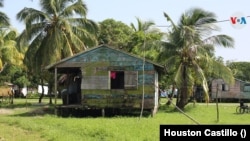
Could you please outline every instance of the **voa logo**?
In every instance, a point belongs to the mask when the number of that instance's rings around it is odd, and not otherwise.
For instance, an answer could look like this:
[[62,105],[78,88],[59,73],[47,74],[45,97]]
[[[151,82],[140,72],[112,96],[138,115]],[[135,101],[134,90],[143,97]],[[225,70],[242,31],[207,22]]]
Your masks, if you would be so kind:
[[246,18],[242,13],[238,12],[236,13],[234,13],[230,18],[230,22],[233,28],[240,29],[246,26],[247,23]]

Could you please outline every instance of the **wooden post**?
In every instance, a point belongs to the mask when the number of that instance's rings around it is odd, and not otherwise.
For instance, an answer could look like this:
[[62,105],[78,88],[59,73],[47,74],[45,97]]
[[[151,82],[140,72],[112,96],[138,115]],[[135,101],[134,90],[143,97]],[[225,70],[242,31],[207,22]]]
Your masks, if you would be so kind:
[[101,113],[102,111],[102,117],[105,117],[105,109],[103,107]]
[[217,81],[217,85],[216,98],[216,103],[217,117],[217,122],[219,122],[219,112],[218,99],[219,85]]
[[54,82],[55,80],[54,85],[54,93],[55,97],[54,108],[55,115],[57,115],[57,109],[56,104],[57,106],[57,69],[55,66],[54,78]]

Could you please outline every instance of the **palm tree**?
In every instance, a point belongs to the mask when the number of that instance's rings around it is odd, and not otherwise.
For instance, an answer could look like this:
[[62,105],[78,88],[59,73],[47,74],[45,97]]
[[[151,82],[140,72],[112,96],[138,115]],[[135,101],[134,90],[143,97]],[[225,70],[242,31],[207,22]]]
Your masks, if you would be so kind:
[[143,21],[137,17],[136,19],[137,21],[137,27],[135,24],[131,23],[130,25],[134,32],[133,33],[131,36],[131,39],[129,43],[129,48],[128,52],[131,52],[140,56],[144,57],[148,59],[155,60],[158,55],[158,53],[155,48],[159,45],[159,42],[162,38],[163,34],[158,28],[154,27],[155,25],[155,23],[154,22],[150,20],[146,21]]
[[0,30],[0,70],[1,70],[0,72],[2,72],[4,68],[7,64],[11,64],[15,65],[20,66],[23,64],[23,54],[18,51],[16,47],[16,43],[15,40],[18,34],[16,30],[13,29],[3,28],[1,29]]
[[[17,40],[18,47],[29,46],[25,55],[24,62],[29,69],[34,74],[40,75],[42,84],[44,78],[52,78],[54,77],[44,76],[49,74],[43,71],[44,67],[52,63],[54,63],[66,57],[72,56],[74,54],[84,50],[89,47],[95,46],[97,43],[96,34],[97,36],[98,25],[94,21],[87,19],[86,15],[87,13],[87,8],[85,3],[81,0],[40,0],[41,10],[30,8],[25,8],[20,11],[17,15],[18,20],[25,23],[26,27]],[[39,103],[41,102],[43,95],[42,93],[39,99]],[[49,82],[51,80],[46,80]]]
[[[9,26],[10,25],[10,21],[8,16],[4,13],[0,11],[0,28],[5,28]],[[0,0],[0,7],[1,7],[5,6],[3,4],[4,0]]]
[[140,18],[136,17],[137,23],[137,27],[136,25],[132,23],[130,24],[132,28],[135,32],[137,32],[141,31],[146,33],[147,32],[152,32],[152,26],[156,25],[155,24],[154,22],[150,20],[148,21],[143,22]]
[[40,0],[41,11],[36,9],[30,8],[25,8],[20,11],[17,15],[18,20],[25,23],[26,27],[17,40],[19,47],[27,45],[28,49],[25,58],[25,64],[31,69],[36,68],[38,72],[45,66],[60,60],[63,58],[67,57],[84,50],[89,47],[95,46],[97,44],[96,35],[98,29],[98,25],[94,21],[87,19],[86,15],[87,13],[87,8],[85,4],[82,0],[53,0],[49,1],[45,0]]
[[230,83],[234,83],[233,75],[230,69],[220,62],[217,62],[214,58],[214,46],[230,47],[234,47],[234,40],[230,37],[226,35],[212,35],[213,31],[218,31],[219,29],[216,25],[216,15],[212,13],[199,8],[195,8],[189,10],[182,14],[178,24],[175,24],[168,15],[164,13],[165,18],[171,23],[171,28],[168,34],[168,40],[163,43],[163,47],[159,56],[159,59],[162,59],[166,65],[167,68],[174,69],[175,74],[174,75],[173,83],[178,89],[178,94],[176,104],[180,109],[184,109],[193,93],[193,89],[195,85],[201,85],[205,93],[206,100],[209,100],[208,88],[207,77],[206,75],[210,72],[217,77],[223,78],[226,82]]
[[[4,13],[0,11],[0,30],[6,30],[4,29],[10,25],[10,21],[7,15]],[[4,61],[6,60],[2,60],[4,59],[3,56],[3,51],[2,53],[3,48],[1,44],[0,49],[0,72],[2,72],[4,68],[7,64],[8,63]],[[3,7],[3,0],[0,0],[0,7]],[[2,39],[5,37],[1,37]]]

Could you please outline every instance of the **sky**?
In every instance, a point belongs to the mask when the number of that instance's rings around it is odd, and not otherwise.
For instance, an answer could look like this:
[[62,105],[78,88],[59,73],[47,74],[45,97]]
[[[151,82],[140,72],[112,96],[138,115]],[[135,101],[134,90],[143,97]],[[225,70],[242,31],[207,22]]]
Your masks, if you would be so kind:
[[[138,17],[143,21],[147,21],[149,20],[154,21],[155,25],[159,28],[164,32],[167,32],[167,28],[170,24],[165,18],[163,14],[164,12],[168,14],[176,24],[183,13],[191,8],[201,8],[207,11],[215,13],[218,21],[226,21],[215,24],[221,28],[221,30],[212,34],[225,34],[233,38],[235,42],[234,48],[216,47],[216,57],[220,56],[224,58],[224,61],[232,61],[236,62],[241,61],[246,61],[250,62],[250,1],[248,0],[206,0],[84,0],[85,4],[86,4],[88,9],[87,18],[99,22],[111,18],[117,21],[120,21],[128,25],[137,23],[136,18]],[[4,0],[4,7],[0,8],[0,11],[5,13],[11,20],[12,26],[20,32],[24,29],[24,24],[16,20],[16,14],[24,8],[26,7],[38,9],[40,10],[39,4],[39,0]],[[235,26],[232,26],[231,17],[244,17],[246,21],[246,24],[242,24],[242,28],[236,28]],[[237,27],[241,25],[236,22]]]

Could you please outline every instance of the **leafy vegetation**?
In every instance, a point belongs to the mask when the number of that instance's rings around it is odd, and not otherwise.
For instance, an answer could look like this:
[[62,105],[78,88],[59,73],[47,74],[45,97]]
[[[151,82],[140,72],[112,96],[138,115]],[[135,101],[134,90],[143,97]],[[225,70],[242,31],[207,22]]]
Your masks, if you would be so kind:
[[124,23],[120,21],[116,21],[113,19],[106,19],[99,23],[100,30],[98,34],[98,40],[99,44],[106,44],[113,47],[120,49],[121,49],[128,46],[129,38],[130,40],[130,35],[132,34],[132,30],[129,26]]
[[235,78],[245,81],[250,82],[250,71],[249,73],[250,67],[250,62],[227,62],[226,65],[231,69],[233,73]]

